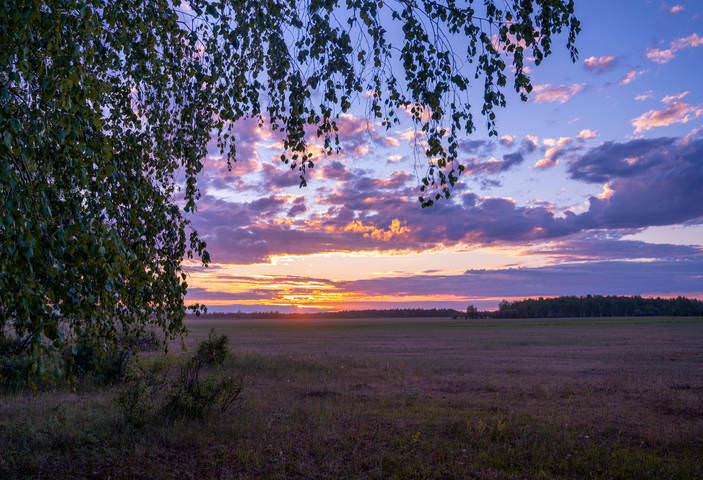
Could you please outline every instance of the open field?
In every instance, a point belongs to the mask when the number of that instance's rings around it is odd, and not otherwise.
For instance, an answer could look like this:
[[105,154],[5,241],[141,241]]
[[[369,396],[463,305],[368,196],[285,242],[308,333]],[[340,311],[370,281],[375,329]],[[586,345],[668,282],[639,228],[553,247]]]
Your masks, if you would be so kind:
[[[368,319],[277,321],[255,320],[194,320],[189,323],[192,333],[186,342],[190,350],[213,328],[229,336],[233,354],[218,374],[244,375],[246,384],[238,408],[202,421],[152,422],[138,429],[125,425],[114,403],[115,389],[79,384],[74,392],[63,390],[0,396],[0,478],[555,478],[703,478],[703,318],[656,318],[627,318],[516,320]],[[185,355],[173,347],[171,355]]]

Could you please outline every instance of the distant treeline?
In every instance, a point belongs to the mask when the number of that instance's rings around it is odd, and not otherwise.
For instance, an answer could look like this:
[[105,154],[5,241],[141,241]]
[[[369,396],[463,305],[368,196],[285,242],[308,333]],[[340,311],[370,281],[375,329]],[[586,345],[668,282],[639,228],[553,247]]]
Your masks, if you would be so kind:
[[635,316],[703,316],[703,302],[681,296],[669,299],[661,298],[646,298],[639,296],[612,296],[588,295],[583,297],[571,296],[531,299],[510,302],[505,300],[500,302],[498,310],[492,311],[480,311],[470,304],[465,311],[460,311],[453,309],[385,309],[303,313],[257,312],[209,313],[199,316],[206,319],[260,319],[371,318],[420,318],[424,317],[477,318],[537,318]]
[[450,317],[463,316],[465,312],[460,312],[453,309],[390,309],[338,311],[332,312],[281,313],[276,311],[247,313],[243,312],[225,313],[208,313],[200,316],[200,318],[213,319],[225,319],[229,318],[242,319],[265,319],[326,318],[402,318],[435,317]]
[[502,301],[497,311],[489,312],[480,312],[481,316],[493,318],[534,318],[557,317],[590,317],[613,316],[703,316],[703,302],[681,296],[669,299],[661,298],[644,298],[640,296],[612,296],[588,295],[584,297],[570,296],[521,300],[512,302]]

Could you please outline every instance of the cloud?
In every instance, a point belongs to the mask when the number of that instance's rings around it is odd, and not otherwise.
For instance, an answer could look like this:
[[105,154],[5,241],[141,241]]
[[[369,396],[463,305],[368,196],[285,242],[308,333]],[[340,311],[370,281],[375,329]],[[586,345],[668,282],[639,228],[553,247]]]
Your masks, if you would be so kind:
[[555,260],[562,261],[617,260],[640,259],[655,259],[662,260],[689,259],[696,256],[703,258],[703,248],[691,245],[657,244],[631,240],[623,240],[607,236],[591,235],[577,235],[562,241],[551,242],[527,249],[523,254],[528,255],[541,255],[548,256]]
[[687,96],[690,92],[689,91],[685,91],[680,94],[676,95],[668,95],[662,98],[662,102],[667,104],[672,102],[681,100]]
[[559,158],[568,150],[565,148],[575,140],[569,137],[562,137],[557,140],[551,139],[546,139],[542,141],[549,147],[545,152],[544,157],[535,163],[535,168],[544,169],[552,167],[558,164]]
[[572,179],[592,183],[604,183],[616,178],[624,178],[644,174],[654,166],[666,163],[672,146],[676,143],[676,138],[663,138],[653,139],[639,139],[624,143],[608,141],[599,146],[592,149],[568,165],[568,173]]
[[703,38],[697,34],[693,33],[687,37],[682,37],[669,43],[669,48],[664,49],[652,48],[648,49],[646,53],[647,58],[656,63],[664,64],[674,59],[677,53],[682,50],[690,48],[694,48],[703,45]]
[[527,153],[531,153],[536,150],[539,145],[539,141],[538,137],[527,134],[524,138],[521,144],[523,150]]
[[508,170],[514,166],[521,164],[524,160],[524,156],[520,151],[503,155],[503,161],[499,160],[494,157],[489,158],[487,161],[479,161],[475,158],[473,158],[465,164],[464,175],[497,174]]
[[698,256],[682,260],[658,260],[646,262],[620,261],[602,261],[567,263],[530,268],[506,268],[487,270],[468,270],[464,273],[451,275],[429,274],[381,277],[351,281],[334,281],[311,277],[277,275],[249,277],[245,276],[217,275],[212,288],[189,288],[187,302],[197,301],[211,305],[227,305],[232,303],[247,306],[249,310],[271,310],[270,305],[295,305],[308,306],[323,305],[349,308],[373,304],[389,307],[420,304],[424,306],[453,305],[482,302],[487,306],[496,306],[499,300],[544,296],[600,294],[609,295],[699,295],[703,290],[703,260]]
[[637,101],[646,101],[646,100],[654,98],[653,92],[651,90],[649,91],[644,93],[636,96],[633,98]]
[[[475,156],[465,161],[464,175],[495,175],[509,170],[514,167],[519,165],[524,162],[525,156],[535,151],[538,145],[538,141],[536,137],[530,135],[526,135],[519,144],[518,149],[510,153],[504,154],[501,161],[492,156],[485,160],[480,160]],[[467,151],[476,151],[483,155],[486,155],[496,149],[495,145],[490,142],[479,140],[473,141],[466,141],[461,144],[460,149]],[[504,147],[510,147],[516,144],[516,139],[512,136],[503,136],[498,143]],[[486,185],[495,181],[489,181]],[[484,178],[483,182],[487,182]]]
[[597,131],[583,128],[575,138],[567,137],[562,137],[557,140],[548,138],[543,139],[543,144],[548,147],[544,153],[544,157],[535,163],[534,167],[540,169],[545,169],[553,167],[557,165],[560,159],[568,155],[571,155],[583,148],[585,141],[597,137]]
[[496,299],[547,296],[600,294],[609,295],[630,295],[700,293],[703,289],[703,278],[700,274],[703,268],[703,260],[697,259],[688,261],[624,262],[613,261],[566,264],[532,268],[515,268],[488,270],[469,270],[460,275],[421,275],[370,279],[351,282],[340,282],[337,286],[345,290],[360,292],[370,296],[377,295],[394,296],[400,301],[405,297],[421,294],[429,296],[440,293],[461,298],[491,298]]
[[629,72],[625,75],[625,76],[619,79],[616,83],[618,85],[626,85],[632,82],[633,80],[647,72],[649,70],[633,70]]
[[499,142],[502,146],[506,147],[510,147],[514,144],[515,138],[512,136],[508,135],[504,135],[500,137],[500,141]]
[[292,218],[302,214],[306,212],[307,208],[305,204],[305,197],[301,195],[294,200],[291,207],[287,212],[287,216]]
[[671,125],[677,123],[686,123],[690,120],[699,116],[703,113],[703,108],[697,106],[693,106],[681,101],[675,99],[680,97],[668,96],[662,100],[668,105],[663,109],[659,110],[652,109],[646,112],[631,121],[631,123],[635,128],[635,133],[640,133],[656,127],[662,127]]
[[593,56],[589,57],[584,60],[584,68],[595,73],[599,75],[611,70],[616,66],[617,62],[615,57],[610,55],[598,57]]
[[588,211],[572,218],[572,222],[583,229],[604,228],[637,228],[656,225],[669,225],[690,221],[699,221],[703,214],[703,138],[698,136],[678,142],[671,138],[641,139],[623,143],[608,142],[589,151],[579,159],[569,165],[570,178],[590,182],[608,181],[606,190],[607,194],[600,197],[590,197]]
[[350,179],[352,175],[348,168],[344,164],[337,160],[335,160],[324,166],[319,170],[319,174],[321,178],[335,180],[345,180]]
[[668,8],[667,12],[671,14],[676,14],[681,12],[686,8],[682,5],[675,5],[669,8]]
[[592,139],[598,136],[598,135],[597,131],[588,129],[584,129],[579,132],[579,133],[576,138],[581,139]]
[[496,146],[494,142],[489,141],[485,140],[463,140],[459,142],[459,149],[465,153],[478,156],[483,156],[487,155],[491,153],[495,150]]
[[[417,202],[414,176],[407,172],[397,172],[385,178],[374,178],[367,172],[342,168],[331,161],[327,175],[344,179],[317,187],[315,209],[307,209],[303,196],[273,193],[253,201],[237,201],[204,194],[198,212],[192,216],[193,225],[203,236],[215,262],[245,264],[269,262],[272,255],[318,253],[340,251],[397,251],[418,252],[457,245],[487,246],[492,245],[528,245],[537,242],[553,241],[592,231],[667,225],[700,220],[703,216],[703,138],[694,133],[682,140],[674,138],[640,139],[619,143],[610,141],[584,151],[586,141],[595,137],[596,131],[584,130],[577,136],[543,140],[546,147],[563,149],[560,157],[568,160],[568,174],[573,180],[605,185],[603,195],[589,197],[584,211],[558,209],[548,203],[520,205],[510,198],[486,197],[457,189],[454,197],[435,208],[420,209]],[[501,160],[477,161],[470,165],[479,173],[491,174],[507,170],[524,161],[525,149],[536,148],[533,139],[524,138],[517,151],[504,154]]]
[[536,103],[551,103],[558,102],[564,104],[585,87],[585,83],[577,84],[553,86],[551,84],[535,85],[533,89],[534,96],[532,100]]

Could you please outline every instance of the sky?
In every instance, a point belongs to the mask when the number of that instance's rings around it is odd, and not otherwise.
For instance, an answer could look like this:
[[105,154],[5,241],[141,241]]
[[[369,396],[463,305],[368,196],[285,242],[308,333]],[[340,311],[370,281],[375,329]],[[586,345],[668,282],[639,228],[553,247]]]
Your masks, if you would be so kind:
[[199,178],[202,197],[191,222],[207,244],[213,262],[206,268],[186,260],[189,289],[186,302],[206,304],[209,311],[306,311],[379,308],[495,308],[499,301],[544,296],[600,294],[703,297],[703,88],[703,3],[699,0],[664,2],[657,0],[579,0],[575,8],[583,29],[577,40],[579,59],[573,64],[560,37],[552,55],[540,65],[528,64],[534,89],[527,103],[508,91],[508,107],[496,111],[499,138],[489,137],[484,128],[461,140],[459,160],[468,167],[451,199],[422,210],[417,200],[419,179],[424,172],[413,148],[414,130],[409,117],[388,131],[366,116],[363,100],[339,120],[342,152],[317,160],[306,187],[300,189],[298,176],[278,161],[283,145],[274,133],[250,119],[236,123],[238,161],[230,172],[213,144]]

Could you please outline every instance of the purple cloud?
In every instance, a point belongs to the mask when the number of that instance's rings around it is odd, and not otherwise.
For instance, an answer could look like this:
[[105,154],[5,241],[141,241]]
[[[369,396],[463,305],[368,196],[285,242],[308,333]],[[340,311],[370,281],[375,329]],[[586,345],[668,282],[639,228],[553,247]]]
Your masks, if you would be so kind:
[[402,300],[402,296],[443,294],[466,297],[487,298],[524,297],[599,294],[621,295],[676,294],[700,294],[703,290],[703,278],[700,274],[703,269],[703,260],[690,261],[630,262],[618,262],[614,261],[566,264],[533,268],[516,268],[492,270],[469,270],[461,275],[419,275],[399,278],[395,277],[369,279],[350,282],[341,282],[337,285],[344,290],[365,292],[371,295],[393,295]]
[[664,137],[652,139],[639,139],[624,143],[619,143],[610,141],[592,149],[568,165],[568,173],[572,179],[593,183],[603,183],[617,177],[631,177],[645,172],[656,165],[660,165],[667,162],[670,155],[670,149],[677,139]]
[[[247,203],[204,196],[192,223],[207,242],[214,261],[226,263],[256,263],[269,261],[271,255],[370,250],[382,251],[397,250],[418,251],[461,244],[474,245],[533,245],[537,242],[551,241],[590,231],[668,225],[700,219],[703,215],[703,140],[698,136],[690,136],[683,140],[668,138],[637,140],[623,143],[607,142],[580,155],[572,153],[568,169],[572,179],[593,183],[607,183],[605,193],[589,198],[587,210],[581,214],[568,210],[560,214],[551,204],[518,205],[512,199],[484,197],[458,189],[453,200],[430,209],[420,209],[417,203],[414,177],[406,172],[396,172],[384,180],[368,176],[367,172],[349,170],[340,163],[331,162],[322,169],[329,168],[329,177],[343,176],[344,180],[333,186],[320,186],[317,190],[316,209],[308,211],[303,196],[273,194]],[[473,166],[489,171],[483,163],[492,165],[491,173],[503,171],[523,161],[523,152],[535,147],[531,140],[514,152],[505,154],[502,161],[480,162]],[[587,258],[618,258],[615,251],[607,252],[602,243],[589,246],[583,243],[581,251],[570,254],[587,256],[586,248],[592,248],[593,255]],[[685,250],[669,247],[652,253],[654,259],[682,255]],[[286,181],[271,177],[266,185],[280,186],[289,184],[291,172],[281,171]],[[630,243],[632,250],[645,246]]]
[[697,256],[703,258],[703,248],[693,245],[656,244],[632,240],[624,240],[613,238],[603,238],[599,236],[575,236],[559,242],[542,245],[528,249],[524,253],[531,255],[544,255],[560,261],[581,261],[610,259],[614,260],[635,259],[685,259]]
[[[703,215],[703,138],[680,141],[676,144],[670,139],[636,140],[622,144],[607,144],[593,149],[570,166],[571,178],[593,181],[597,179],[609,180],[607,195],[589,198],[589,211],[575,218],[574,222],[584,228],[624,228],[667,225],[696,220]],[[608,164],[609,157],[612,163]]]

